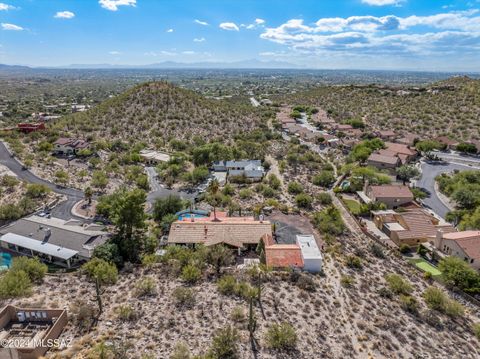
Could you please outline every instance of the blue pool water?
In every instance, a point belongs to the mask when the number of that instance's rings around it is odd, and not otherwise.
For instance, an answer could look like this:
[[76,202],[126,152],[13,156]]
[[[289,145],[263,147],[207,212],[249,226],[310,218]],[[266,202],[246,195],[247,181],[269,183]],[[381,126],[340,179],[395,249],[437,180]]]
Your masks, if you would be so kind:
[[10,268],[12,260],[12,258],[11,254],[3,252],[0,252],[0,271],[6,270],[6,269]]
[[[186,214],[182,214],[178,216],[178,220],[189,219],[192,217],[192,214],[188,213]],[[209,217],[204,215],[198,214],[193,214],[193,217],[196,218],[202,218]]]

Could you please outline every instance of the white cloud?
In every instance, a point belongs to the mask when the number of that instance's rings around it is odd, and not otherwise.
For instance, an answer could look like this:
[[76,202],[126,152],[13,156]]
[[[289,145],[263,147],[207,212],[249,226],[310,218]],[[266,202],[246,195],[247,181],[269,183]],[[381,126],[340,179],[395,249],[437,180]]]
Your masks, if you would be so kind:
[[56,18],[69,19],[74,18],[75,16],[75,14],[73,12],[69,11],[60,11],[62,12],[57,12],[54,17]]
[[252,24],[247,24],[249,25],[243,24],[241,24],[240,27],[243,27],[247,29],[251,30],[255,29],[259,27],[264,27],[265,21],[265,20],[258,18],[256,18]]
[[292,19],[275,28],[268,28],[259,36],[264,39],[287,46],[298,52],[306,51],[311,52],[340,52],[349,55],[361,53],[381,54],[385,53],[414,54],[442,54],[457,51],[461,53],[480,51],[480,16],[477,10],[445,13],[428,16],[411,16],[407,17],[387,16],[382,17],[368,16],[354,16],[346,18],[322,18],[312,25],[306,25],[302,19]]
[[204,42],[207,40],[203,37],[201,38],[194,38],[193,41],[196,42]]
[[5,23],[1,23],[2,29],[4,30],[17,31],[21,31],[25,29],[21,27],[13,24]]
[[207,22],[196,19],[195,18],[194,22],[200,25],[204,26],[208,26],[209,24]]
[[122,53],[118,51],[110,51],[109,54],[112,55],[119,55]]
[[168,33],[173,33],[174,31],[175,30],[171,28],[166,31]]
[[257,25],[261,25],[265,23],[265,20],[258,18],[256,20],[255,18],[255,22]]
[[11,5],[3,3],[0,3],[0,11],[6,11],[15,9],[15,7]]
[[193,51],[183,51],[182,54],[187,55],[193,55],[196,53]]
[[136,5],[136,0],[99,0],[99,4],[104,8],[111,11],[117,11],[119,6],[131,6],[135,7]]
[[368,5],[377,6],[398,5],[405,0],[362,0],[362,4],[363,3]]
[[231,22],[223,22],[225,23],[221,23],[219,26],[221,29],[229,31],[239,31],[239,28],[235,23]]

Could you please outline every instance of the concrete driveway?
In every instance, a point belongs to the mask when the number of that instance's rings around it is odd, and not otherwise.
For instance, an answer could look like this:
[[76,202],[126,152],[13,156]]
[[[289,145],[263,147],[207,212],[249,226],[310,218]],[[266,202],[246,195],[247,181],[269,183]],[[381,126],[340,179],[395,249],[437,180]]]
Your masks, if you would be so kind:
[[426,190],[429,195],[423,202],[424,206],[428,207],[441,217],[444,218],[450,210],[440,199],[435,189],[435,178],[443,173],[449,173],[455,170],[463,171],[468,170],[472,170],[471,166],[449,163],[431,163],[423,162],[421,165],[422,176],[416,183],[416,187]]

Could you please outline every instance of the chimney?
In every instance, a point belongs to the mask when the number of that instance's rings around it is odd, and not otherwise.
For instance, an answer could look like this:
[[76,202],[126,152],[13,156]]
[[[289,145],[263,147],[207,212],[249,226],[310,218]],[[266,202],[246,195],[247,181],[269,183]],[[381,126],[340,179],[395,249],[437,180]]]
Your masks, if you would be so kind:
[[436,236],[434,240],[434,244],[437,249],[442,250],[443,244],[443,237],[444,233],[442,229],[438,228],[440,229],[437,229]]

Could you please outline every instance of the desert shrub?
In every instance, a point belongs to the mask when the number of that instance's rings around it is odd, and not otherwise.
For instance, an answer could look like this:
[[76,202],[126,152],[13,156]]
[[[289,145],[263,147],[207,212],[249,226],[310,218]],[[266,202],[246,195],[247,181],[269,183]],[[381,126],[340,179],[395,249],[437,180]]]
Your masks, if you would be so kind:
[[116,308],[116,313],[118,317],[121,321],[133,321],[137,319],[138,318],[138,314],[135,310],[131,305],[125,304],[126,305],[121,305]]
[[349,288],[353,286],[354,282],[354,281],[353,277],[346,275],[342,275],[344,276],[341,276],[340,282],[343,287]]
[[405,254],[409,252],[410,252],[410,247],[408,245],[404,244],[400,245],[399,249],[400,253]]
[[209,353],[212,358],[219,359],[233,359],[238,358],[238,349],[239,333],[234,327],[228,326],[224,328],[219,330],[218,330],[212,340],[211,347]]
[[330,206],[319,212],[314,213],[312,221],[316,227],[321,233],[326,234],[335,235],[339,235],[343,234],[346,228],[340,213],[338,209],[334,206]]
[[153,253],[154,254],[147,254],[141,257],[141,262],[143,267],[149,268],[159,262],[159,259],[157,255]]
[[402,308],[406,311],[410,313],[415,314],[418,312],[418,304],[417,300],[413,297],[409,295],[403,295],[403,293],[400,297],[400,304]]
[[288,185],[288,192],[293,195],[299,194],[303,192],[303,187],[300,183],[296,182],[290,182]]
[[329,205],[332,203],[332,199],[329,193],[325,192],[322,192],[317,195],[317,198],[322,205]]
[[246,318],[245,310],[242,307],[238,306],[233,309],[231,314],[231,318],[234,322],[239,323],[244,322]]
[[393,296],[393,294],[391,290],[385,287],[381,287],[378,291],[378,293],[381,297],[386,298],[387,298],[391,299]]
[[386,280],[390,290],[395,294],[406,295],[410,294],[413,290],[412,286],[405,280],[399,275],[395,274],[389,274],[385,276]]
[[175,346],[173,351],[171,355],[170,354],[170,359],[190,359],[190,351],[188,347],[185,343],[177,343]]
[[70,307],[70,311],[73,315],[74,320],[75,324],[81,331],[89,329],[95,321],[96,317],[96,308],[92,305],[83,302],[77,299]]
[[296,203],[298,207],[303,208],[311,208],[313,201],[313,197],[305,193],[299,193],[295,198]]
[[83,271],[93,280],[98,280],[100,285],[107,284],[114,284],[117,280],[118,272],[116,266],[105,261],[105,260],[98,258],[94,258],[82,266]]
[[454,300],[448,300],[444,308],[444,313],[451,317],[460,317],[464,315],[464,311],[465,311],[464,307],[458,302]]
[[314,279],[307,275],[300,275],[300,276],[296,282],[296,285],[300,288],[307,291],[312,292],[314,292],[316,289],[316,285]]
[[472,329],[474,333],[478,340],[480,340],[480,323],[475,323],[472,325]]
[[46,185],[40,184],[28,184],[27,187],[26,195],[31,198],[42,198],[46,196],[51,190]]
[[173,298],[175,303],[177,307],[191,308],[194,306],[196,298],[195,297],[195,293],[192,289],[183,287],[177,287],[173,292]]
[[152,295],[156,293],[156,283],[153,277],[146,277],[142,279],[135,285],[135,296],[140,297]]
[[24,296],[31,294],[32,290],[31,291],[32,283],[28,274],[22,270],[13,271],[9,270],[0,277],[0,298],[2,299],[19,297]]
[[190,264],[183,267],[181,275],[182,280],[189,284],[194,284],[198,282],[201,278],[202,274],[201,270],[197,267],[191,264]]
[[24,271],[28,276],[31,281],[38,283],[42,281],[44,277],[48,270],[47,265],[41,263],[39,259],[35,258],[30,258],[21,256],[23,257],[17,257],[13,259],[12,264],[10,270],[15,272],[18,271]]
[[248,199],[252,197],[253,193],[250,189],[243,189],[239,191],[239,195],[241,199]]
[[322,187],[328,187],[332,185],[335,181],[335,176],[333,172],[334,171],[323,171],[313,177],[312,182],[314,185]]
[[346,262],[349,267],[355,269],[360,269],[362,268],[362,264],[361,260],[358,256],[354,255],[350,255],[346,257]]
[[225,275],[217,281],[217,287],[220,293],[224,294],[225,295],[233,295],[235,292],[235,290],[237,283],[236,279],[233,276],[229,275]]
[[436,310],[443,311],[443,310],[448,299],[442,290],[436,287],[431,286],[427,288],[423,294],[423,295],[425,302],[429,308]]
[[371,243],[373,244],[370,247],[370,249],[373,255],[378,258],[382,259],[385,258],[385,255],[382,247],[379,245],[375,243]]
[[296,345],[297,341],[297,335],[293,326],[288,323],[283,323],[279,324],[272,324],[268,329],[265,336],[265,340],[269,348],[282,351],[286,351],[294,349]]

